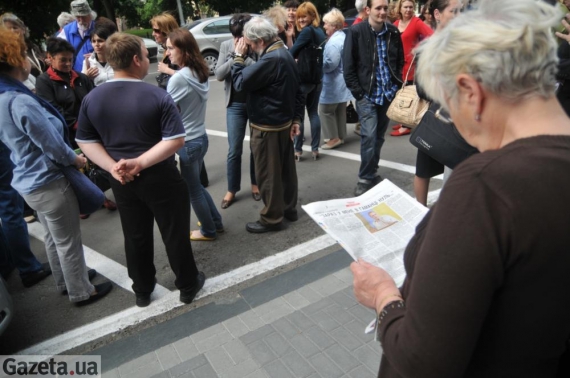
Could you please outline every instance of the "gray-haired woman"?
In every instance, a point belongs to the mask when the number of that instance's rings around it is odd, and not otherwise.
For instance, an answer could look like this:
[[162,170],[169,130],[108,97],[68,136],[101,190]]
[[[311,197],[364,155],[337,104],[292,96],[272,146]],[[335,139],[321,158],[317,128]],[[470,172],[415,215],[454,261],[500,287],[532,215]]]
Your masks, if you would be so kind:
[[355,293],[361,303],[376,310],[378,314],[377,330],[383,352],[379,377],[557,377],[561,357],[567,350],[570,337],[570,255],[567,250],[570,243],[570,193],[564,189],[552,196],[552,188],[568,188],[570,182],[570,121],[555,97],[556,44],[550,28],[560,22],[561,15],[555,7],[533,0],[481,0],[477,9],[459,16],[444,29],[437,32],[419,48],[418,80],[428,95],[447,109],[461,135],[481,152],[468,158],[455,169],[436,204],[421,222],[404,255],[407,278],[400,290],[386,271],[361,261],[352,264]]
[[322,90],[320,94],[318,109],[324,139],[328,141],[320,147],[325,150],[336,148],[343,143],[346,136],[346,105],[352,96],[345,83],[343,75],[343,65],[342,58],[345,36],[343,31],[344,21],[344,17],[340,11],[334,8],[323,17],[325,33],[329,38],[325,46],[323,54],[323,73]]

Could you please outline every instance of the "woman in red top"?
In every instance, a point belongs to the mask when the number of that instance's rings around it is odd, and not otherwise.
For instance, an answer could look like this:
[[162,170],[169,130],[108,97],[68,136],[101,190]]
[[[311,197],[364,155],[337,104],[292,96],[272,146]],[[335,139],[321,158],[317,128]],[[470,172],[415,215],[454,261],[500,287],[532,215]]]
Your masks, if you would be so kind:
[[[413,57],[412,51],[422,39],[429,37],[433,34],[433,30],[420,19],[415,16],[414,9],[416,5],[415,0],[400,0],[396,6],[396,12],[400,18],[393,24],[398,27],[401,33],[401,37],[403,44],[405,59],[405,63],[402,72],[402,79],[413,83],[415,67],[410,67]],[[390,135],[395,136],[400,136],[410,134],[410,129],[401,125],[396,125]]]

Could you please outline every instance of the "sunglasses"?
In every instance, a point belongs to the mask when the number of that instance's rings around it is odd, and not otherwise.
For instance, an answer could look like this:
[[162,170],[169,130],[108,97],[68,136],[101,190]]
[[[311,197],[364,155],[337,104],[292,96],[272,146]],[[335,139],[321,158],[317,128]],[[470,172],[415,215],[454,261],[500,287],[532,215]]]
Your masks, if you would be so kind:
[[247,22],[243,19],[231,19],[230,21],[230,25],[234,26],[239,24],[241,26],[245,26],[243,25]]
[[153,32],[158,33],[162,33],[160,29],[157,29],[153,28],[153,30],[152,28]]

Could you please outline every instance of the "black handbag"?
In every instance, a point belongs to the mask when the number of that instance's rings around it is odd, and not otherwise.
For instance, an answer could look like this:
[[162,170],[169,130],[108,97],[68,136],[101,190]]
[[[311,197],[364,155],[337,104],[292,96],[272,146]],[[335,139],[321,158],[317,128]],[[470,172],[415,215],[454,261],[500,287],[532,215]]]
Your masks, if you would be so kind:
[[167,88],[168,82],[171,76],[165,73],[158,73],[160,74],[156,76],[156,80],[158,84],[158,86],[166,90]]
[[346,123],[358,123],[359,121],[358,113],[356,111],[352,102],[349,102],[349,103],[346,108]]
[[323,70],[322,66],[323,60],[323,50],[322,46],[327,40],[323,41],[319,46],[314,43],[315,32],[313,27],[309,26],[312,32],[312,40],[311,44],[307,46],[299,52],[297,59],[298,68],[300,77],[300,82],[305,84],[317,84],[321,83],[323,75]]
[[446,123],[437,117],[436,113],[440,107],[437,103],[432,103],[418,125],[411,134],[410,139],[410,143],[429,156],[446,166],[452,169],[460,163],[472,155],[479,151],[467,143],[459,133],[453,123]]
[[109,176],[107,172],[91,162],[88,162],[89,167],[85,172],[90,181],[94,183],[100,190],[104,192],[110,189],[111,187],[109,180]]

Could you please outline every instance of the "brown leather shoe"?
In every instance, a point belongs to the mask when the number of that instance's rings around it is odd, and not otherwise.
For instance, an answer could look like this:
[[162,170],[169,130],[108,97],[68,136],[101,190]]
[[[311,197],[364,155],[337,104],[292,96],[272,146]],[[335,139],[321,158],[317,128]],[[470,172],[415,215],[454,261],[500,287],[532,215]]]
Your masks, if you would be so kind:
[[117,210],[117,206],[116,203],[106,198],[103,204],[103,207],[111,211],[113,211]]

